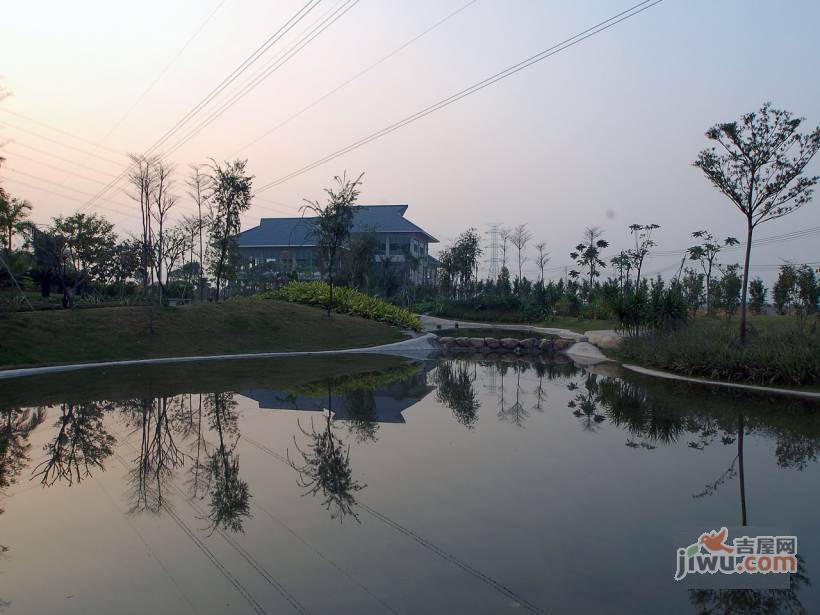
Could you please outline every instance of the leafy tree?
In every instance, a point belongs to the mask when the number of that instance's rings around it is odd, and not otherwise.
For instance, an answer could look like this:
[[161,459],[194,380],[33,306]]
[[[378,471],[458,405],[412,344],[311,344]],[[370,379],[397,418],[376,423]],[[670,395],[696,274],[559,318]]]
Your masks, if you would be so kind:
[[3,192],[0,196],[0,239],[10,255],[12,251],[12,240],[14,232],[20,228],[21,224],[25,221],[32,209],[31,203],[25,200],[14,198],[10,198]]
[[[608,242],[600,238],[604,232],[599,227],[588,227],[585,231],[583,240],[575,247],[575,251],[571,252],[570,256],[581,270],[585,270],[585,275],[589,285],[589,290],[591,293],[595,278],[600,275],[600,268],[606,267],[606,263],[601,259],[601,250],[609,246]],[[580,278],[581,271],[574,269],[568,274],[574,279]]]
[[67,246],[70,251],[70,258],[74,268],[79,274],[86,274],[92,279],[105,282],[109,274],[110,257],[117,243],[117,239],[113,224],[103,217],[97,214],[87,214],[78,212],[70,216],[66,217],[59,216],[53,219],[54,232],[60,239],[62,245]]
[[717,257],[720,252],[727,247],[733,246],[739,244],[738,240],[732,237],[728,237],[721,242],[715,239],[713,235],[705,230],[700,230],[692,233],[692,237],[702,240],[700,244],[691,247],[687,250],[690,260],[699,262],[703,270],[705,276],[706,290],[706,306],[707,312],[711,311],[712,305],[712,282],[713,268]]
[[750,299],[749,303],[755,313],[759,314],[761,312],[766,300],[767,290],[762,280],[758,277],[750,281],[749,291]]
[[733,316],[737,310],[741,300],[741,295],[742,279],[738,273],[739,265],[735,264],[721,269],[722,277],[719,284],[718,300],[717,306],[725,310],[729,316]]
[[319,202],[306,200],[306,204],[302,208],[302,214],[310,210],[316,217],[313,233],[317,240],[317,249],[320,259],[324,266],[330,290],[327,311],[327,317],[331,315],[333,301],[334,273],[342,248],[349,238],[351,233],[356,206],[356,202],[360,193],[362,173],[355,180],[349,181],[344,173],[341,177],[335,175],[334,180],[338,187],[325,189],[328,198],[326,205],[322,206]]
[[818,287],[818,281],[813,268],[807,265],[801,265],[797,270],[795,279],[796,295],[799,300],[804,311],[804,313],[811,314],[817,311],[818,302],[818,298],[820,294],[820,287]]
[[797,277],[797,272],[795,266],[791,264],[780,266],[778,277],[772,290],[773,303],[780,314],[785,314],[788,305],[793,301]]
[[232,274],[230,270],[234,254],[238,253],[236,236],[241,229],[240,215],[249,209],[252,196],[251,191],[253,176],[245,175],[246,160],[237,159],[233,162],[221,165],[212,160],[210,184],[211,194],[209,229],[210,243],[214,253],[213,272],[216,283],[216,299],[219,300],[223,281]]
[[820,126],[806,134],[799,133],[798,129],[803,120],[794,117],[790,112],[773,108],[770,103],[766,103],[756,112],[744,114],[739,121],[718,124],[706,131],[706,137],[719,145],[700,152],[694,166],[701,169],[709,181],[728,198],[746,218],[747,233],[741,296],[740,341],[746,343],[746,309],[750,261],[754,230],[759,224],[785,216],[810,201],[818,176],[807,177],[803,175],[804,169],[820,148]]

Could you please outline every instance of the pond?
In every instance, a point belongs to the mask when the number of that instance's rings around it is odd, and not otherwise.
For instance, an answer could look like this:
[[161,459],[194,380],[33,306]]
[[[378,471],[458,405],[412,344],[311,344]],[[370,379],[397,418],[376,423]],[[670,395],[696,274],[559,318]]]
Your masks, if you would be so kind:
[[[7,613],[501,613],[643,613],[820,612],[820,467],[820,408],[808,402],[741,395],[629,376],[608,365],[585,369],[567,361],[437,359],[420,362],[367,356],[193,364],[136,369],[120,368],[0,381],[0,546],[0,611]],[[714,529],[741,525],[784,528],[799,537],[799,572],[780,590],[691,590],[673,581],[680,528]]]

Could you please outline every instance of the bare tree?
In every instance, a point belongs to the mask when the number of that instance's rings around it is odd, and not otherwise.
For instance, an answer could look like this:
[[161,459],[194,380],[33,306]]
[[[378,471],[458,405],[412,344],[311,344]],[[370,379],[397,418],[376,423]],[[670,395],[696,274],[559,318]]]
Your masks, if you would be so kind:
[[160,303],[162,302],[164,285],[163,278],[163,263],[166,257],[165,250],[165,244],[168,234],[165,228],[169,213],[176,203],[176,197],[170,193],[173,184],[172,175],[174,166],[159,160],[154,164],[156,187],[154,195],[154,206],[152,215],[158,226],[155,241],[155,260]]
[[502,228],[499,232],[499,236],[501,240],[502,262],[502,268],[506,268],[506,263],[508,243],[510,239],[511,230]]
[[764,103],[758,112],[745,113],[738,121],[718,124],[706,131],[706,137],[719,145],[700,152],[693,166],[701,169],[709,181],[728,198],[746,219],[747,234],[742,286],[740,328],[740,342],[746,343],[748,277],[752,243],[754,230],[759,224],[785,216],[810,201],[819,176],[805,177],[802,172],[820,148],[820,125],[808,134],[799,134],[798,129],[803,119],[794,117],[789,111],[774,109],[770,103]]
[[207,203],[208,199],[210,198],[208,176],[202,172],[202,165],[190,165],[190,174],[186,182],[189,189],[188,195],[195,201],[197,208],[199,251],[199,277],[198,284],[200,301],[203,301],[205,267],[204,266],[204,253],[203,233],[205,226],[203,223],[203,208]]
[[151,239],[152,201],[155,190],[155,180],[154,159],[135,154],[128,154],[131,161],[131,167],[128,173],[128,179],[134,191],[128,195],[140,204],[142,234],[141,243],[141,264],[143,283],[143,294],[147,299],[148,293],[149,276],[153,278],[153,268],[151,252],[152,243]]
[[510,234],[509,239],[513,246],[517,249],[518,275],[519,285],[522,279],[523,264],[527,261],[526,250],[527,243],[531,240],[533,235],[527,228],[527,224],[520,224]]
[[540,279],[542,286],[544,282],[544,270],[547,263],[549,262],[550,258],[549,252],[546,251],[546,242],[540,242],[535,245],[536,253],[536,258],[535,262],[540,271]]

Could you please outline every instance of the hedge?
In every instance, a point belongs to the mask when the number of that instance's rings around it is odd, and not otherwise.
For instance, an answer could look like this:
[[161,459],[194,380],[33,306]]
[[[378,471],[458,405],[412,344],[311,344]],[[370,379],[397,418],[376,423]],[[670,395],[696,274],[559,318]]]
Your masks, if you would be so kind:
[[[348,287],[334,287],[332,311],[362,317],[418,331],[421,327],[420,319],[412,312]],[[295,282],[289,283],[277,290],[252,295],[251,300],[282,300],[295,303],[319,306],[326,309],[329,301],[329,285],[323,281]]]

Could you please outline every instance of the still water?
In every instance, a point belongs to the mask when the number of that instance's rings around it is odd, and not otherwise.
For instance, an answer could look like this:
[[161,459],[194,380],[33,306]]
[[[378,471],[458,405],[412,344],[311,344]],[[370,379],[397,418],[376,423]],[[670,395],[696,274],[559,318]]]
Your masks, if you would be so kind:
[[[373,356],[107,370],[0,382],[0,611],[4,613],[658,613],[820,613],[820,467],[820,407],[805,402],[744,396],[632,377],[605,366],[586,370],[569,363],[456,359],[409,362]],[[676,536],[681,527],[707,529],[742,525],[783,527],[798,536],[801,565],[787,590],[689,590],[674,583]]]

